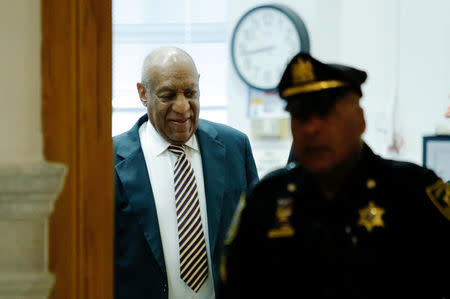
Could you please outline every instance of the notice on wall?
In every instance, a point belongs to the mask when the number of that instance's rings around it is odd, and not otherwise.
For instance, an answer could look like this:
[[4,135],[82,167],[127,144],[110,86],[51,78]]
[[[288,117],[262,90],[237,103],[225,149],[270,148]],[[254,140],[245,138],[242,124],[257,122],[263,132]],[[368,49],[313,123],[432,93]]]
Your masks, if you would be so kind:
[[272,171],[286,166],[292,142],[290,127],[290,117],[289,113],[285,111],[285,101],[280,98],[276,91],[263,91],[250,88],[248,102],[248,114],[250,121],[250,136],[253,153],[259,176],[261,178]]
[[366,129],[363,138],[374,151],[375,152],[383,156],[390,156],[388,150],[392,145],[394,133],[393,120],[393,111],[394,103],[393,98],[385,98],[367,95],[361,102],[361,106],[363,107],[366,121]]
[[249,88],[248,116],[251,118],[289,118],[289,113],[284,110],[285,106],[285,101],[281,99],[278,95],[276,91],[263,91],[252,88]]
[[426,143],[425,153],[425,157],[424,166],[435,171],[436,174],[445,181],[450,181],[450,136],[447,138],[440,137],[442,138],[435,140],[431,140]]
[[260,139],[258,140],[252,140],[252,149],[259,177],[262,178],[267,174],[272,171],[280,168],[284,168],[287,164],[289,154],[292,142],[291,139]]

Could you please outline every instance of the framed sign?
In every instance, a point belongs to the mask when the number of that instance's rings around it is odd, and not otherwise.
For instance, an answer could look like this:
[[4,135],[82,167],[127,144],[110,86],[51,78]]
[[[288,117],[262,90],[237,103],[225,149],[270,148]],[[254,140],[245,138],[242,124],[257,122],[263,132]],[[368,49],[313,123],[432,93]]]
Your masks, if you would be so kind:
[[440,177],[445,181],[450,181],[450,135],[436,135],[434,136],[423,136],[423,166],[427,168],[432,169]]

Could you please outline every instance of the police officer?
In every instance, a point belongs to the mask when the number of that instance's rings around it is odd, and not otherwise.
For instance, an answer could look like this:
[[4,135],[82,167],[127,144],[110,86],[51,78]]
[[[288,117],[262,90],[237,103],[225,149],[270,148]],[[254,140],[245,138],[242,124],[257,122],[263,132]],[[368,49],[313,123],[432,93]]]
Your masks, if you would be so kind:
[[348,66],[322,63],[306,53],[298,53],[288,65],[279,84],[278,91],[281,98],[287,101],[286,109],[290,114],[295,157],[298,162],[269,174],[250,191],[229,233],[228,246],[224,273],[225,293],[231,298],[450,298],[450,206],[450,186],[444,182],[432,171],[411,163],[384,159],[373,152],[361,138],[365,128],[364,114],[359,102],[362,95],[361,86],[367,77],[365,72]]

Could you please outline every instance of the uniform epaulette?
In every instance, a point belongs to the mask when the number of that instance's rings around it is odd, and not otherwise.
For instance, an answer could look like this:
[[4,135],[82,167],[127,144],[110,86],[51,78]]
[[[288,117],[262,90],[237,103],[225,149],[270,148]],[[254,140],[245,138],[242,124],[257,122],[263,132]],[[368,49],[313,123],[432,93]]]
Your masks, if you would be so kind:
[[[225,237],[224,245],[228,246],[232,244],[235,238],[240,225],[241,215],[246,206],[245,193],[242,193],[239,201],[232,218],[229,228]],[[222,282],[226,283],[227,277],[226,257],[225,253],[222,257],[220,268],[220,275]]]
[[230,226],[225,239],[225,245],[230,245],[233,241],[236,235],[237,231],[239,227],[241,215],[246,206],[245,193],[242,193],[239,201],[237,205],[231,221]]

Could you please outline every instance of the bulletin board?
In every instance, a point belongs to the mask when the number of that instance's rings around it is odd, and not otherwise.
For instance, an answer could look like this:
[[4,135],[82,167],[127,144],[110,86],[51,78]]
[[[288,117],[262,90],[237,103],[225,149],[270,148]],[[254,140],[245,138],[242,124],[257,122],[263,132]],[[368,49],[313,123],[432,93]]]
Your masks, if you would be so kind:
[[285,109],[286,102],[281,99],[276,91],[262,91],[249,87],[248,106],[247,114],[250,120],[250,136],[253,153],[258,173],[261,178],[273,170],[285,167],[287,163],[290,150],[292,143],[292,138],[290,128],[290,115]]

